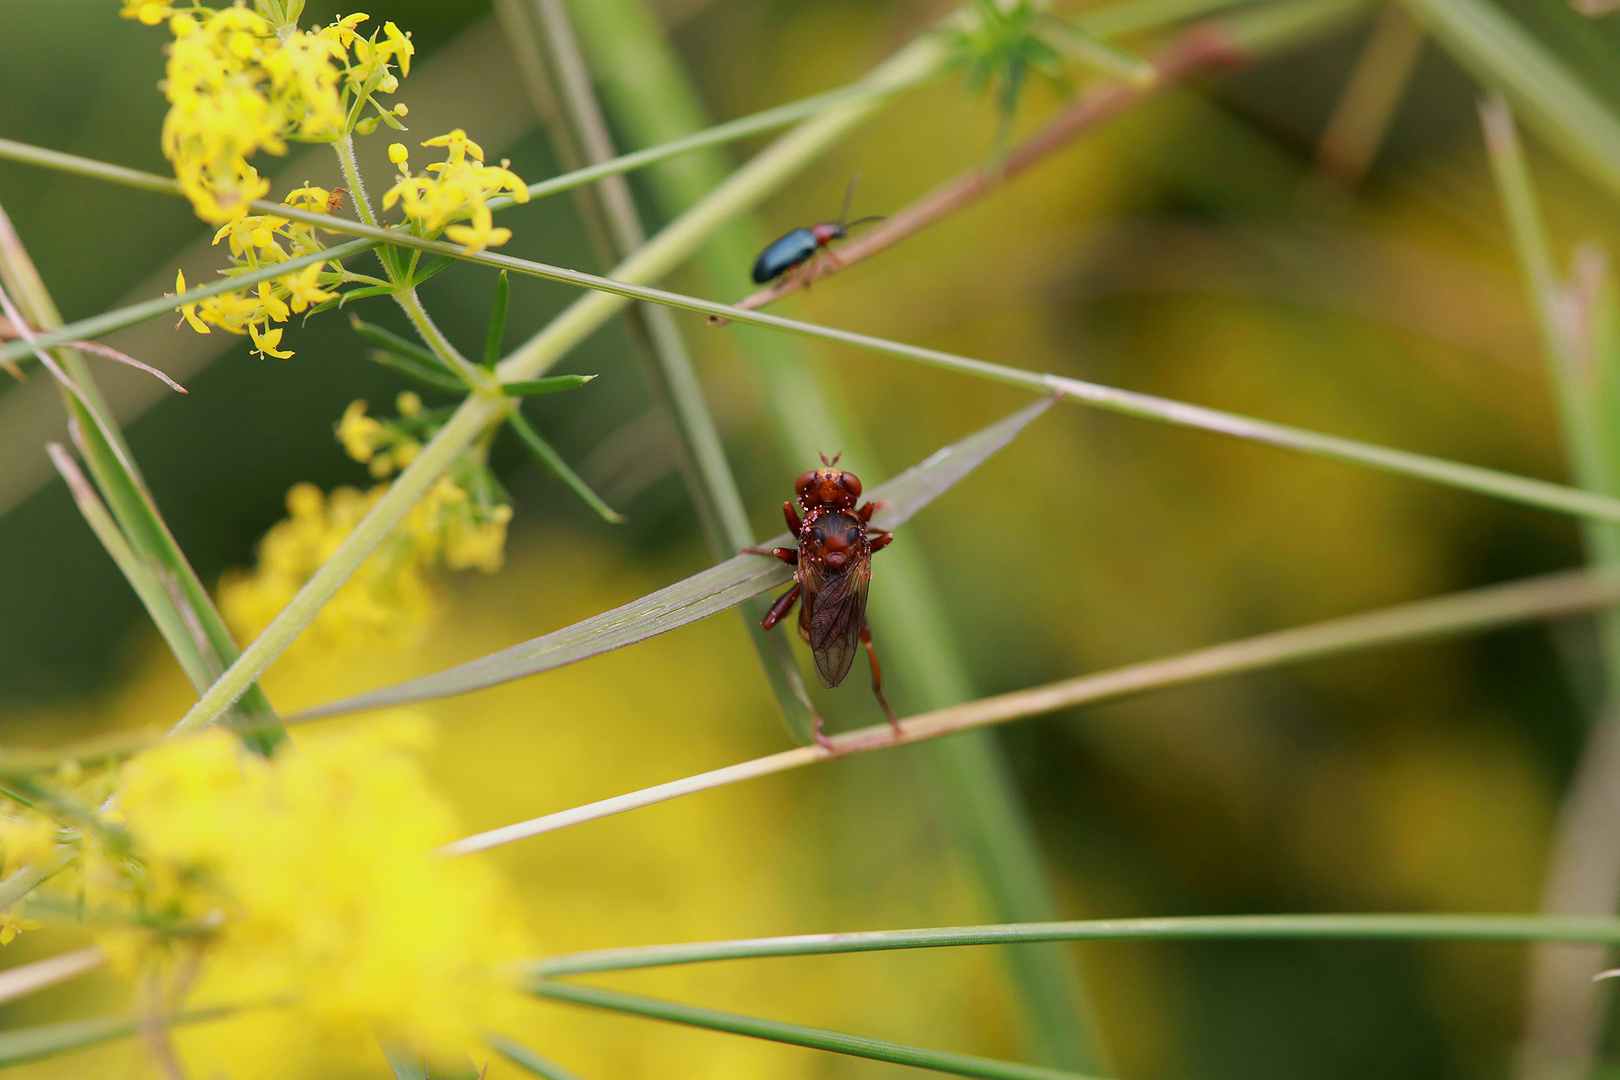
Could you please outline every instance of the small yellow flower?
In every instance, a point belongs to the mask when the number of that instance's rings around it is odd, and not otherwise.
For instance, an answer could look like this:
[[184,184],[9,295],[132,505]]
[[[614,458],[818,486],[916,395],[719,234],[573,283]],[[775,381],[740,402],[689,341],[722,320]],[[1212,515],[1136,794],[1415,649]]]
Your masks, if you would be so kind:
[[[442,148],[447,152],[445,161],[428,165],[425,174],[413,175],[409,170],[404,146],[395,143],[389,154],[401,168],[399,181],[383,195],[383,209],[390,209],[398,202],[417,235],[433,236],[442,231],[470,252],[505,243],[512,235],[509,229],[494,227],[488,199],[505,192],[518,202],[528,201],[527,185],[503,163],[499,166],[484,165],[484,149],[470,139],[461,128],[423,142],[423,147]],[[470,219],[470,226],[450,223]]]
[[[211,332],[208,326],[203,323],[197,315],[198,302],[194,301],[180,306],[180,310],[185,322],[191,325],[196,332],[206,334]],[[177,270],[176,288],[175,295],[178,296],[183,294],[187,291],[183,271]]]
[[414,47],[409,40],[410,35],[401,31],[393,21],[387,21],[384,26],[385,38],[391,48],[392,54],[399,64],[401,75],[408,77],[411,58],[414,54]]
[[356,399],[346,410],[337,427],[337,437],[348,455],[357,462],[368,463],[380,447],[386,444],[382,423],[366,415],[366,401]]
[[337,298],[337,294],[323,289],[319,287],[319,277],[325,265],[321,263],[314,263],[300,271],[277,280],[287,291],[289,298],[289,306],[292,312],[301,313],[311,305],[317,305]]
[[12,916],[8,911],[0,911],[0,946],[9,945],[21,931],[39,929],[44,925],[35,920]]
[[265,357],[287,358],[295,355],[290,351],[278,349],[283,333],[281,327],[261,332],[257,325],[249,325],[249,333],[255,345],[254,351]]
[[169,3],[155,2],[148,0],[123,0],[124,6],[120,13],[123,18],[135,19],[148,26],[158,25],[172,13],[172,7]]

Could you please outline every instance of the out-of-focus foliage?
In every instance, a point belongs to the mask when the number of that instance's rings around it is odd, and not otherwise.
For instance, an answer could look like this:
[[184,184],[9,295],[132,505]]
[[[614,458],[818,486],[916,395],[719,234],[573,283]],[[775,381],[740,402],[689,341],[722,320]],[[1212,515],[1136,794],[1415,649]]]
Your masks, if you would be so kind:
[[[1319,132],[1361,39],[1356,34],[1299,56],[1166,95],[965,213],[785,306],[817,321],[1542,476],[1564,476],[1544,378],[1478,143],[1469,82],[1431,48],[1366,188],[1339,214],[1297,200]],[[1528,910],[1538,902],[1549,827],[1588,711],[1590,637],[1579,624],[1327,661],[1022,724],[1005,733],[1072,916],[1348,909]],[[1568,521],[1335,464],[1069,408],[1058,410],[908,527],[927,552],[984,690],[1018,687],[1282,626],[1570,563],[1579,553]],[[545,951],[700,938],[974,921],[983,910],[951,860],[933,790],[902,752],[727,789],[530,841],[497,855]],[[1198,946],[1097,945],[1080,949],[1121,1075],[1137,1078],[1499,1077],[1507,1067],[1523,992],[1518,949],[1247,943]],[[698,568],[702,547],[661,443],[626,425],[646,405],[620,331],[598,336],[573,370],[603,372],[590,392],[536,402],[566,456],[632,517],[614,534],[509,451],[494,456],[515,508],[507,569],[444,579],[444,620],[410,652],[324,665],[308,651],[273,669],[264,686],[283,711],[449,665],[607,609]],[[431,768],[470,832],[783,746],[757,663],[732,621],[717,620],[584,664],[430,708],[444,732]],[[402,387],[372,364],[338,318],[311,320],[291,361],[250,360],[242,342],[130,428],[133,447],[180,539],[207,579],[248,564],[292,483],[365,484],[330,432],[350,400],[386,401]],[[189,694],[58,486],[0,517],[0,742],[39,742],[178,717]],[[1016,1055],[1019,1042],[993,952],[963,950],[727,964],[613,977],[613,986],[975,1053]],[[0,0],[0,131],[63,149],[157,169],[161,63],[145,33],[91,0],[42,5]],[[669,5],[677,38],[721,114],[736,115],[852,78],[918,22],[916,6],[875,0],[717,0]],[[0,195],[70,317],[105,307],[196,230],[185,205],[0,165]],[[820,216],[859,169],[863,205],[896,209],[993,149],[998,110],[953,83],[901,100],[765,211],[784,230]],[[884,1067],[538,1003],[508,1032],[589,1077],[888,1076]],[[869,482],[1009,410],[1015,391],[826,348],[819,354],[874,435],[885,460],[848,463]],[[804,463],[779,461],[725,332],[683,321],[722,416],[746,495],[763,530]],[[1613,99],[1615,22],[1586,22],[1549,0],[1508,4]],[[1550,158],[1535,158],[1555,243],[1617,233],[1614,211]],[[514,254],[588,268],[591,261],[565,199],[504,212]],[[465,349],[481,340],[490,276],[455,268],[422,289],[437,319]],[[416,82],[482,7],[398,2],[371,13],[414,28]],[[110,1009],[111,984],[92,977],[0,1010],[5,1026]],[[514,281],[511,342],[570,298],[565,289]],[[117,1046],[32,1070],[37,1077],[117,1074],[136,1051]],[[489,151],[532,180],[554,168],[533,134]],[[838,724],[879,719],[856,681],[819,699]],[[8,945],[7,962],[45,955],[77,940],[47,929]],[[1028,85],[1020,129],[1057,107],[1053,89]],[[473,53],[473,71],[506,61]]]

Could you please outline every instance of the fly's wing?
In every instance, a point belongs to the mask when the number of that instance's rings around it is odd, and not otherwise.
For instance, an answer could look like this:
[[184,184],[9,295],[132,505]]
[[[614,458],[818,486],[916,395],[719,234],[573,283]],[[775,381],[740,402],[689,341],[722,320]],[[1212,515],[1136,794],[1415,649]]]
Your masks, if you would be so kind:
[[809,563],[802,563],[804,587],[802,617],[819,676],[827,687],[837,687],[846,678],[852,666],[864,618],[870,574],[870,563],[867,557],[857,559],[845,568],[835,571]]

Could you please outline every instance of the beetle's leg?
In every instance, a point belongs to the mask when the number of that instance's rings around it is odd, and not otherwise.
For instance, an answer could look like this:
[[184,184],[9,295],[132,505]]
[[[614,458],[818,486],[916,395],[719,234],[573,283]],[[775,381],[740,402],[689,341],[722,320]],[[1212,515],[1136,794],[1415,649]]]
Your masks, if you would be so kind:
[[874,554],[890,544],[893,539],[893,533],[887,530],[874,530],[869,532],[870,550]]
[[776,557],[791,566],[798,566],[798,550],[779,547],[768,549],[757,547],[742,548],[740,553],[748,553]]
[[802,584],[796,583],[790,590],[782,595],[771,607],[761,623],[761,628],[767,631],[771,629],[779,622],[788,615],[794,604],[799,598],[802,591]]
[[869,655],[872,669],[874,694],[882,707],[892,727],[896,739],[903,737],[904,733],[896,716],[886,699],[882,691],[881,669],[872,644],[869,626],[863,619],[860,634],[860,638]]
[[785,501],[782,505],[785,520],[792,535],[797,537],[802,530],[802,521],[792,501]]

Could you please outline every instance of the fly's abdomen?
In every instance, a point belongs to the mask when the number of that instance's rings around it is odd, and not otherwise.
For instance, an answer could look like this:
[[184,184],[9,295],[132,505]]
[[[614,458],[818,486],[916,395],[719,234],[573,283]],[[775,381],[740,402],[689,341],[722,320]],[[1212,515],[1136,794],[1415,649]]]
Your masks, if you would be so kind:
[[807,228],[798,228],[786,234],[766,247],[759,256],[752,270],[752,280],[757,284],[764,284],[778,277],[809,259],[816,251],[818,244],[811,230]]

